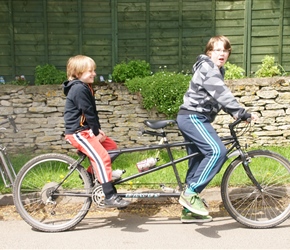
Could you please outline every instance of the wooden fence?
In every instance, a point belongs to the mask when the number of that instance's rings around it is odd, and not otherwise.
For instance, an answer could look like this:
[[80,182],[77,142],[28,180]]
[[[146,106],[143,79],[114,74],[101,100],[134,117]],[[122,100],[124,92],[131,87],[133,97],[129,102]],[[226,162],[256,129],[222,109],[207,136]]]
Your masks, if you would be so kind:
[[233,53],[229,61],[242,67],[246,70],[248,76],[255,71],[265,55],[270,55],[275,57],[278,63],[282,65],[286,71],[290,71],[290,0],[242,0],[238,1],[230,0],[1,0],[0,5],[0,74],[8,81],[13,80],[16,75],[25,75],[28,80],[34,82],[34,70],[37,65],[42,65],[47,63],[55,65],[59,69],[64,70],[67,59],[71,56],[77,54],[85,54],[90,56],[98,63],[97,73],[106,77],[117,63],[136,59],[145,60],[150,63],[153,72],[157,72],[161,66],[173,71],[190,71],[197,55],[203,52],[206,43],[211,36],[218,34],[229,36],[233,46]]

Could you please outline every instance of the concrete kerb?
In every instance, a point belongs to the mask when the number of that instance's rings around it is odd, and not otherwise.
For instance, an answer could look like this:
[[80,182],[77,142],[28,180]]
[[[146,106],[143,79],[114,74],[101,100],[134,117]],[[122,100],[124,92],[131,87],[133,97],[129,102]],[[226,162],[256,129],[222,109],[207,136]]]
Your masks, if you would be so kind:
[[4,195],[0,195],[0,206],[5,206],[14,205],[13,198],[12,194],[6,194]]

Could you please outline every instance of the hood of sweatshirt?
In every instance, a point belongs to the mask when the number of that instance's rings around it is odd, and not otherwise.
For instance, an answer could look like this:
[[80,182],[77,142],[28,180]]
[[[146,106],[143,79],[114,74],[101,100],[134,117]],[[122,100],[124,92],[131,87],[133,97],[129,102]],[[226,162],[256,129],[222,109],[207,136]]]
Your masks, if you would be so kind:
[[[205,62],[211,66],[212,67],[214,67],[214,63],[211,59],[211,58],[206,55],[202,54],[198,56],[197,59],[196,63],[193,66],[193,73]],[[223,77],[224,77],[225,71],[224,67],[222,67],[219,69]]]
[[68,80],[64,82],[63,82],[62,86],[63,88],[63,92],[65,95],[66,97],[68,94],[68,93],[73,85],[80,83],[82,82],[78,80],[74,80],[70,81]]
[[213,63],[209,57],[205,55],[201,54],[203,55],[199,55],[197,58],[197,61],[196,62],[193,66],[193,70],[194,72],[200,67],[203,62],[212,63]]

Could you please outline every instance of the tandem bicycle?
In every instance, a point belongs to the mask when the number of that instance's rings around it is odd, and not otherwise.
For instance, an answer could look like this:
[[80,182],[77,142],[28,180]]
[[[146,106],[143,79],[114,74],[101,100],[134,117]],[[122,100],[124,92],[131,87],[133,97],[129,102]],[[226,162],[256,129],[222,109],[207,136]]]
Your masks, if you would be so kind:
[[[65,154],[49,153],[37,156],[26,163],[19,172],[15,181],[13,192],[14,203],[18,212],[24,220],[35,229],[46,232],[56,232],[65,231],[73,228],[84,219],[93,204],[101,208],[104,206],[104,195],[101,185],[89,176],[84,164],[87,156],[80,152],[77,160]],[[230,215],[238,222],[250,228],[268,228],[275,227],[290,217],[290,163],[286,158],[275,152],[260,149],[248,151],[240,145],[239,139],[252,125],[238,119],[229,125],[230,135],[221,138],[228,150],[228,160],[224,165],[225,171],[222,177],[221,186],[221,195],[224,207]],[[151,150],[165,150],[169,160],[164,163],[158,162],[152,166],[136,172],[125,177],[121,176],[113,181],[115,186],[131,182],[145,175],[149,175],[166,168],[172,168],[177,182],[177,188],[165,191],[161,188],[156,188],[149,191],[127,190],[118,194],[125,199],[142,198],[179,197],[185,186],[179,175],[180,170],[178,164],[198,156],[199,153],[174,157],[174,148],[183,149],[192,142],[185,141],[169,143],[165,127],[176,124],[176,120],[145,120],[144,124],[148,127],[141,133],[160,138],[162,143],[151,143],[145,146],[136,146],[108,151],[113,161],[121,155],[134,152],[141,152]]]

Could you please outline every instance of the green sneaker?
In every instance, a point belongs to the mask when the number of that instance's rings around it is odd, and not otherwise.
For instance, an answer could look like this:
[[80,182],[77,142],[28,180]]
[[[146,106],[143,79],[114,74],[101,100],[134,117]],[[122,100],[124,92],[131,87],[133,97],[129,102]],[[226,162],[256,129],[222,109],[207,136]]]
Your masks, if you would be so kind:
[[209,216],[204,216],[193,213],[192,212],[185,208],[182,210],[181,221],[183,223],[203,223],[212,221],[212,217],[208,215]]
[[182,192],[179,199],[179,203],[184,207],[191,211],[193,213],[204,216],[207,216],[209,213],[205,207],[204,203],[203,202],[198,195],[199,194],[188,195],[190,196],[185,195],[184,192]]

